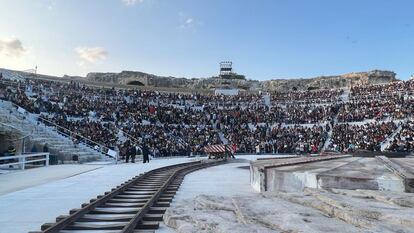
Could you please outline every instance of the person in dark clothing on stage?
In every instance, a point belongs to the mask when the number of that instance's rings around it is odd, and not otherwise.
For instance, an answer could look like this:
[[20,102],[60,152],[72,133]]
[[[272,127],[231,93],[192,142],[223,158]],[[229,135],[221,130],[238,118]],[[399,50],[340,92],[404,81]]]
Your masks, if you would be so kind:
[[130,140],[126,141],[123,145],[122,149],[123,155],[125,158],[125,162],[128,163],[129,163],[130,157],[130,141],[128,141]]
[[143,163],[147,163],[148,162],[149,164],[149,149],[145,143],[142,148],[143,156]]
[[127,153],[125,155],[125,162],[128,163],[129,163],[130,155],[128,150]]
[[125,151],[125,162],[128,163],[129,163],[130,157],[130,149],[128,146],[127,149]]
[[131,157],[131,162],[134,163],[135,163],[136,151],[136,147],[133,145],[131,145],[129,151],[129,153]]

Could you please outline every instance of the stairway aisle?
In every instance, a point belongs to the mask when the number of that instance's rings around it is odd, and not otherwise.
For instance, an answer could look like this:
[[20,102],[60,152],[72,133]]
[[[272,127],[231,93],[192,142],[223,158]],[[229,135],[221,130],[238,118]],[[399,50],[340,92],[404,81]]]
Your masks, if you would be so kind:
[[109,158],[103,154],[84,144],[79,144],[75,146],[71,139],[65,136],[60,134],[53,129],[53,127],[49,127],[37,121],[34,115],[29,113],[24,114],[20,112],[7,101],[0,101],[0,123],[1,121],[0,127],[9,127],[11,126],[22,135],[29,136],[29,140],[33,145],[42,146],[47,143],[51,155],[56,155],[60,161],[67,162],[73,162],[73,159],[77,157],[80,163],[95,161],[103,161],[114,160]]

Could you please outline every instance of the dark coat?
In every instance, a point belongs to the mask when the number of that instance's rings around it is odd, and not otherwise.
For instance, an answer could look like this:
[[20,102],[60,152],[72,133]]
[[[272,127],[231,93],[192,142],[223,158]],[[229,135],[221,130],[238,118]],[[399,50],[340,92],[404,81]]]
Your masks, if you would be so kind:
[[142,148],[142,152],[144,156],[148,156],[150,152],[149,153],[149,149],[145,144]]
[[131,146],[128,151],[128,154],[131,155],[136,155],[136,150],[135,146]]

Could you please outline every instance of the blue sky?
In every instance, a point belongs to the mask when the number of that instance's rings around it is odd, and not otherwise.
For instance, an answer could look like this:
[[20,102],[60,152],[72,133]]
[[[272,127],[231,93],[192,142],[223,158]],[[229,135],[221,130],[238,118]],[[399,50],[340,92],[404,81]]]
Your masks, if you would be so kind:
[[37,65],[40,73],[59,75],[84,75],[89,72],[118,72],[124,70],[136,70],[155,74],[182,77],[206,77],[218,74],[218,62],[229,59],[234,62],[235,71],[253,79],[292,78],[338,74],[376,69],[394,70],[400,79],[406,79],[414,73],[414,1],[404,0],[351,0],[343,1],[319,0],[134,0],[0,0],[0,67],[22,70],[30,69]]

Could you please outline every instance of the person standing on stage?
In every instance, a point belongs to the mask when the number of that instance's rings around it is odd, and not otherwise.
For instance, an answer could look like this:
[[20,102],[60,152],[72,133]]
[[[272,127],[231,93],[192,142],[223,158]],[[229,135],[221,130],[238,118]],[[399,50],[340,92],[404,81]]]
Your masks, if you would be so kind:
[[149,164],[149,152],[150,154],[149,149],[148,147],[145,143],[142,148],[143,158],[143,163],[147,163],[148,162]]
[[136,147],[133,145],[131,145],[129,151],[129,152],[131,159],[131,163],[135,163],[136,154],[137,150],[136,152]]
[[124,148],[125,162],[128,163],[129,163],[130,155],[130,148],[129,141],[126,141],[123,147]]

